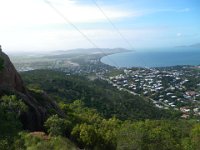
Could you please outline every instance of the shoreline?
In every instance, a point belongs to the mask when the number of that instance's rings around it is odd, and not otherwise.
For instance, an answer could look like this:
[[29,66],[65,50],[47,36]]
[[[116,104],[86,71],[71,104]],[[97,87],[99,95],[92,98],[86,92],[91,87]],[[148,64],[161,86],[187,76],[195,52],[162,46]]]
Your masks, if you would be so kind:
[[[155,65],[156,62],[151,63],[153,64],[147,62],[147,64],[152,64],[148,66],[144,66],[140,64],[142,63],[139,63],[139,65],[135,64],[136,65],[132,64],[124,65],[125,64],[115,66],[117,65],[114,65],[119,63],[117,63],[113,64],[110,60],[110,62],[103,61],[101,60],[106,58],[107,59],[107,61],[109,56],[109,60],[111,56],[117,54],[124,54],[128,53],[132,54],[134,51],[129,50],[131,51],[122,52],[118,52],[110,54],[104,56],[99,59],[101,63],[106,64],[104,65],[108,65],[112,67],[121,68],[128,68],[126,69],[135,68],[152,68],[150,69],[157,68],[164,68],[181,67],[195,67],[199,68],[200,66],[200,62],[198,63],[194,62],[186,64],[181,64],[182,62],[179,64],[177,63],[179,60],[176,62],[176,59],[173,60],[175,60],[174,64],[170,64],[170,62],[171,61],[167,60],[167,63],[161,62],[160,64],[160,62]],[[156,54],[160,54],[163,52],[152,52]],[[170,56],[173,52],[172,51],[172,53],[166,52],[166,54],[170,54]],[[183,54],[180,52],[175,52],[173,53],[179,53]],[[114,60],[113,62],[120,62],[115,60]],[[151,52],[146,52],[147,53],[145,54],[147,54]],[[146,53],[145,52],[140,52],[143,53]],[[197,59],[194,60],[197,61]],[[177,58],[179,58],[178,56]],[[181,61],[183,61],[182,59]]]
[[[124,51],[120,52],[114,52],[103,56],[99,58],[99,62],[105,65],[109,65],[109,66],[118,68],[117,66],[108,64],[103,62],[102,60],[104,57],[108,57],[115,54],[125,53],[134,52],[130,50],[125,51],[123,52]],[[126,68],[128,67],[118,67],[120,68]]]

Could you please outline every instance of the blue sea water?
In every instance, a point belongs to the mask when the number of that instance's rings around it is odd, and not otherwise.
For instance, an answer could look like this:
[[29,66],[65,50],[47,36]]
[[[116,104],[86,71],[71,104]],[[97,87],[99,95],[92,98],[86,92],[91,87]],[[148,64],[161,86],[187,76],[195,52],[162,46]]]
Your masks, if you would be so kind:
[[101,61],[102,62],[109,65],[119,67],[129,67],[127,68],[134,67],[164,67],[182,65],[200,65],[200,49],[195,49],[192,48],[188,49],[172,49],[168,51],[166,50],[154,51],[148,50],[150,51],[141,51],[143,52],[138,51],[134,52],[135,51],[130,52],[120,53],[110,55],[102,58]]

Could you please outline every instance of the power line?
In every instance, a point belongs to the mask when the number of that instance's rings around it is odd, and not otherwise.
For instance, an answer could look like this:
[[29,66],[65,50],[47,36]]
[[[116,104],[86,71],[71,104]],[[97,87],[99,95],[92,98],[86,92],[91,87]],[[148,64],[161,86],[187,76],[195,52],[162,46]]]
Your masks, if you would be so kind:
[[96,6],[101,12],[111,25],[116,31],[119,35],[125,42],[125,44],[126,42],[133,51],[134,49],[132,45],[129,41],[120,31],[112,21],[107,15],[104,11],[96,1],[97,0],[92,0]]
[[50,1],[46,0],[44,0],[45,2],[46,3],[60,16],[68,23],[80,33],[90,44],[97,48],[98,46],[84,34],[79,28],[75,25],[66,17],[55,7],[54,7]]
[[[127,43],[130,48],[136,52],[136,51],[132,45],[129,41],[120,31],[117,27],[108,16],[96,1],[97,0],[92,0],[96,6],[104,16],[114,29],[125,42],[126,43]],[[143,62],[143,64],[147,65],[146,64],[142,58],[139,59]]]
[[64,15],[55,7],[54,6],[51,2],[47,0],[42,0],[47,4],[61,17],[69,24],[83,36],[92,46],[100,50],[104,55],[105,57],[106,55],[108,59],[116,66],[117,66],[118,69],[119,67],[116,62],[111,59],[107,54],[103,52],[103,50],[96,45],[88,36],[84,33],[72,22]]

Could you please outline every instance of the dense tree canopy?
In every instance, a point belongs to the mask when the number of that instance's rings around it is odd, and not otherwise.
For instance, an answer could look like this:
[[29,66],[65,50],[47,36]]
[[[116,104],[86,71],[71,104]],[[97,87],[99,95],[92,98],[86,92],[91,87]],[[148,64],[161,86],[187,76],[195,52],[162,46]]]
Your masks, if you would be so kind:
[[[17,95],[5,95],[0,98],[0,149],[5,150],[11,150],[18,149],[22,150],[31,149],[35,150],[40,149],[48,150],[51,149],[77,149],[76,147],[83,149],[91,149],[100,150],[104,149],[131,150],[199,150],[200,132],[200,125],[198,121],[190,120],[171,119],[170,115],[173,115],[174,112],[166,112],[155,108],[141,97],[135,97],[124,92],[117,91],[106,83],[99,80],[91,81],[84,77],[74,76],[67,76],[63,73],[44,70],[46,71],[34,71],[31,73],[23,73],[23,76],[30,90],[36,94],[32,94],[38,101],[45,101],[39,94],[43,90],[47,91],[59,104],[58,107],[64,112],[65,116],[60,116],[54,112],[49,114],[50,116],[45,120],[43,132],[36,132],[24,131],[24,130],[20,121],[20,115],[28,110],[27,106]],[[46,106],[46,101],[42,103]]]
[[172,118],[177,118],[180,114],[174,111],[161,110],[161,109],[154,107],[152,103],[144,98],[138,96],[134,96],[129,93],[122,91],[120,91],[110,85],[106,82],[101,80],[95,79],[97,80],[92,81],[87,78],[82,76],[78,76],[74,75],[68,76],[65,73],[47,70],[34,70],[36,71],[25,72],[21,74],[26,83],[29,88],[32,89],[44,90],[50,95],[59,101],[61,99],[65,101],[66,103],[70,103],[77,99],[79,99],[83,101],[87,107],[94,108],[100,113],[107,118],[114,116],[118,118],[123,120],[130,119],[151,119]]
[[0,146],[1,148],[4,147],[4,149],[9,149],[9,144],[13,141],[15,136],[17,136],[17,133],[22,130],[22,125],[20,121],[19,122],[19,117],[21,113],[26,111],[27,110],[27,106],[19,99],[14,95],[10,95],[8,96],[6,95],[0,98]]
[[[86,107],[82,101],[77,100],[70,104],[60,103],[60,106],[67,115],[67,117],[63,119],[71,123],[63,128],[65,132],[65,136],[67,136],[75,142],[78,146],[82,148],[93,149],[116,149],[121,150],[125,149],[130,150],[199,150],[200,130],[200,126],[198,122],[192,121],[178,120],[174,121],[170,120],[158,120],[132,121],[127,120],[125,121],[121,121],[115,118],[106,119],[99,114],[96,110]],[[49,125],[48,129],[51,127]]]

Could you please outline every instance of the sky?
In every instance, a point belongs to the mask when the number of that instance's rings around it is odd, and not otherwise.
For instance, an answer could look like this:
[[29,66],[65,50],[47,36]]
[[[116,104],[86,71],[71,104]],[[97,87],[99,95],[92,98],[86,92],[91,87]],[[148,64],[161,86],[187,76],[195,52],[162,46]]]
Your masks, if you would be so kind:
[[[138,49],[142,49],[163,48],[200,43],[200,0],[0,0],[0,44],[5,52],[15,52],[22,51],[26,52],[33,51],[45,51],[64,50],[80,48],[94,48],[95,46],[99,48],[124,48],[137,50]],[[54,10],[51,6],[53,6],[59,13]]]

